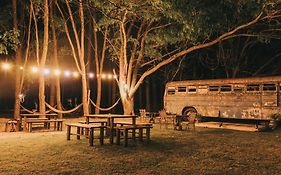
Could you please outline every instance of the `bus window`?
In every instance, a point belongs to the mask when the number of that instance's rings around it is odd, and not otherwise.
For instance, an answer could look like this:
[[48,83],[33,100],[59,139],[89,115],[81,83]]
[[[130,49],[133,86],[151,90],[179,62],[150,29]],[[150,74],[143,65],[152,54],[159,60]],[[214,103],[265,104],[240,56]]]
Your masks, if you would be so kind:
[[207,93],[208,89],[208,87],[206,86],[199,86],[198,89],[198,93]]
[[221,92],[230,92],[231,90],[231,85],[225,85],[221,86]]
[[274,84],[263,84],[263,91],[276,91],[276,85]]
[[168,87],[167,94],[170,95],[174,95],[175,93],[175,88],[173,87]]
[[243,85],[234,85],[233,87],[233,91],[236,92],[243,92],[245,88],[245,86]]
[[247,87],[247,91],[251,92],[258,91],[259,91],[259,84],[248,84]]
[[182,86],[179,86],[178,88],[178,92],[186,92],[186,87]]
[[188,88],[188,92],[193,93],[195,93],[197,91],[196,86],[189,86]]
[[209,86],[209,91],[212,92],[218,92],[219,90],[219,86]]

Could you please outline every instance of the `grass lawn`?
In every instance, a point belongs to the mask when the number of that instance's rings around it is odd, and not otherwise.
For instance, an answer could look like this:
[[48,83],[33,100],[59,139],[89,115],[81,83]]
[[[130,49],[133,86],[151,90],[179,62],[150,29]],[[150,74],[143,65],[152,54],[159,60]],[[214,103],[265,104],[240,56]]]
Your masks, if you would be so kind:
[[104,146],[100,146],[98,141],[96,140],[94,147],[89,147],[87,140],[83,138],[79,141],[73,136],[70,141],[66,141],[66,132],[44,132],[26,133],[22,132],[14,133],[8,133],[0,132],[0,174],[6,175],[13,174],[117,174],[223,174],[281,174],[281,129],[271,132],[245,132],[217,129],[196,128],[196,131],[174,131],[172,128],[168,129],[160,129],[159,125],[155,125],[152,131],[151,137],[152,141],[149,145],[138,144],[134,146],[129,142],[129,147],[118,146],[109,144],[107,139]]

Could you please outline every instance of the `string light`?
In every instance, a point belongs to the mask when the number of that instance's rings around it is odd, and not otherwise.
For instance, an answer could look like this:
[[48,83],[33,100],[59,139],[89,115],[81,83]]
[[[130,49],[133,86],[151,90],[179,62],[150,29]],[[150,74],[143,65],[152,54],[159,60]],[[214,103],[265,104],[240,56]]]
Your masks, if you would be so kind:
[[46,68],[44,70],[44,74],[47,75],[49,75],[50,74],[50,70]]
[[66,77],[70,77],[71,74],[70,71],[66,70],[65,72],[64,70],[64,76]]
[[[46,76],[52,75],[51,74],[51,73],[56,76],[60,76],[63,72],[64,77],[72,77],[77,78],[81,75],[76,71],[72,71],[74,72],[68,70],[62,71],[59,69],[54,69],[52,70],[46,67],[47,68],[38,69],[40,68],[36,66],[32,66],[29,68],[31,73],[34,74],[41,72]],[[110,74],[106,73],[100,74],[95,74],[91,72],[87,74],[90,79],[97,78],[101,77],[102,79],[106,79],[110,80],[114,78],[115,79],[117,79],[117,75]],[[1,64],[2,70],[6,71],[10,70],[13,66],[13,65],[7,62],[4,62]],[[18,69],[23,70],[26,68],[22,66],[19,66]]]
[[76,78],[80,75],[79,74],[78,72],[73,72],[73,77]]
[[89,78],[94,78],[94,74],[93,73],[89,73]]
[[54,75],[59,76],[61,73],[62,72],[58,69],[55,69],[54,71]]
[[38,72],[38,68],[36,67],[31,67],[32,74],[33,73],[37,73]]
[[7,63],[2,63],[2,69],[6,71],[11,69],[11,64]]

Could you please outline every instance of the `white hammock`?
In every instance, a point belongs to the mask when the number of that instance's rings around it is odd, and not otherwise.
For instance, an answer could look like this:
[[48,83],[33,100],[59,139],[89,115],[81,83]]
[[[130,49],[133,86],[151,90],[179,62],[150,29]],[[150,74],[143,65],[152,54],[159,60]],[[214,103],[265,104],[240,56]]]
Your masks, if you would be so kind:
[[108,111],[112,109],[117,105],[121,98],[120,98],[110,107],[106,108],[102,108],[98,106],[90,99],[91,104],[96,108],[103,111]]
[[74,108],[70,110],[59,110],[53,107],[49,104],[46,102],[45,101],[46,106],[51,110],[55,112],[64,114],[71,113],[75,111],[81,107],[82,105],[82,103],[77,106]]

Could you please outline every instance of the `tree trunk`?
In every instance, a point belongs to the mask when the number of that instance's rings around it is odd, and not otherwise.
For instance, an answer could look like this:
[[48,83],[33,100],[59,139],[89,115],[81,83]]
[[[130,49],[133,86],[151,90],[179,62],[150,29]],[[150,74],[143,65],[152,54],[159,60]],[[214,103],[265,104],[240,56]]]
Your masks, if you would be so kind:
[[122,103],[124,111],[124,113],[125,115],[134,114],[134,98],[125,97],[127,98],[122,98]]
[[39,74],[39,110],[41,114],[45,114],[46,113],[45,104],[45,79],[44,74],[45,73],[41,72]]
[[[15,119],[19,118],[20,114],[20,103],[21,85],[21,73],[19,68],[21,63],[21,47],[19,47],[16,52],[15,59],[16,59],[15,64],[16,62],[15,80],[15,94],[14,113],[14,117]],[[13,0],[12,2],[13,12],[13,28],[17,30],[18,30],[17,10],[17,0]]]
[[82,95],[83,111],[84,115],[89,115],[89,110],[88,97],[87,84],[87,80],[85,72],[85,69],[83,71],[83,67],[82,66],[82,72],[84,72],[82,75]]
[[49,104],[52,106],[56,105],[55,104],[56,96],[56,81],[52,81],[54,80],[51,78],[50,87],[50,100]]
[[[97,76],[97,90],[96,105],[99,106],[100,106],[101,102],[101,98],[102,88],[101,90],[102,85],[101,78],[101,73],[98,78]],[[97,107],[95,110],[95,114],[99,114],[100,112],[100,111]]]

